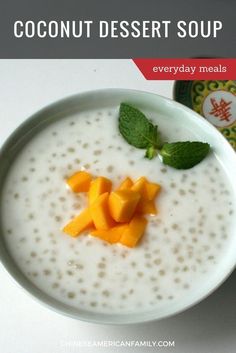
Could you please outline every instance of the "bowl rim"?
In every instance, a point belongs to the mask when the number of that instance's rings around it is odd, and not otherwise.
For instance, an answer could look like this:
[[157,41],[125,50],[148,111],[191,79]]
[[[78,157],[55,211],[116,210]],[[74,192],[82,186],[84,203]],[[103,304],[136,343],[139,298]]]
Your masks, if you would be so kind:
[[[155,310],[137,314],[129,313],[120,315],[116,313],[112,314],[105,314],[93,312],[87,312],[73,313],[73,307],[66,305],[45,293],[34,285],[20,270],[12,258],[8,254],[4,254],[5,249],[0,249],[0,262],[8,274],[14,281],[20,287],[35,300],[39,302],[53,311],[71,318],[92,323],[101,324],[134,324],[154,321],[169,317],[180,313],[197,304],[213,293],[230,275],[236,266],[236,258],[227,270],[221,280],[216,283],[211,289],[189,304],[181,307],[177,310],[159,316]],[[57,109],[61,106],[70,102],[77,102],[78,108],[78,101],[85,98],[97,96],[102,97],[123,94],[127,94],[129,97],[134,96],[141,96],[159,99],[177,107],[190,114],[195,123],[198,123],[204,126],[217,136],[221,143],[221,148],[223,147],[231,157],[235,159],[235,167],[236,165],[236,153],[232,147],[218,130],[199,114],[180,103],[152,92],[131,89],[109,88],[104,89],[89,90],[62,98],[42,108],[23,121],[9,136],[3,143],[0,149],[0,161],[11,146],[19,137],[22,131],[28,128],[29,125],[34,125],[42,115],[51,110]]]

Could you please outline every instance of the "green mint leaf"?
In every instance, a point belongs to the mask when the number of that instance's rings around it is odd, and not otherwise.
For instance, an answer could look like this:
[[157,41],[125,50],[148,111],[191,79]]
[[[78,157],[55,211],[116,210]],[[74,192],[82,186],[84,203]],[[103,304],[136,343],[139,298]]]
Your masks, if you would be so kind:
[[158,127],[153,125],[146,117],[142,112],[135,108],[125,103],[121,103],[120,107],[119,116],[119,130],[121,134],[127,142],[137,148],[144,149],[150,147],[150,146],[157,147],[160,145],[160,140],[158,131]]
[[158,153],[156,148],[152,146],[151,146],[149,147],[148,147],[146,151],[145,158],[149,159],[150,160],[157,156],[157,152]]
[[177,169],[189,169],[193,167],[199,163],[205,158],[208,153],[210,149],[210,145],[207,143],[199,142],[195,142],[185,141],[187,142],[165,143],[160,152],[162,159],[163,163]]

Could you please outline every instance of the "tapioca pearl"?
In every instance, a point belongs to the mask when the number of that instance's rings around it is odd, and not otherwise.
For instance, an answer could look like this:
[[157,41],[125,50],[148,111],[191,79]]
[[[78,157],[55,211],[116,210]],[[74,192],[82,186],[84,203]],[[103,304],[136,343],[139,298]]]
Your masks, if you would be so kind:
[[56,258],[53,257],[49,259],[50,262],[55,263],[56,262]]
[[94,308],[95,307],[99,304],[95,301],[91,301],[93,302],[90,302],[90,306]]
[[172,295],[170,295],[166,298],[169,300],[173,300],[174,298],[174,296]]
[[102,285],[101,284],[100,282],[97,282],[93,283],[93,285],[94,288],[98,288]]
[[179,193],[180,196],[185,196],[186,195],[186,191],[183,189],[179,189],[178,193]]
[[180,228],[180,227],[177,223],[173,223],[175,224],[172,224],[171,228],[174,230],[179,230]]
[[34,213],[29,213],[28,216],[28,220],[34,220],[35,216]]
[[210,255],[206,258],[209,260],[214,260],[215,258],[215,256],[214,255]]
[[49,269],[45,269],[44,268],[43,273],[45,276],[50,276],[51,274],[51,270]]
[[224,216],[223,214],[217,214],[216,216],[217,220],[223,220]]
[[59,288],[60,286],[58,282],[54,282],[53,284],[52,282],[52,288],[55,289]]
[[112,293],[108,290],[103,290],[101,294],[106,297],[109,297],[111,294]]
[[216,233],[214,232],[210,232],[209,234],[211,238],[215,238],[216,237]]
[[93,155],[98,156],[100,156],[101,155],[103,151],[100,149],[95,150],[93,151]]
[[[196,194],[195,190],[191,189],[188,189],[188,193],[192,194]],[[196,201],[197,203],[197,200]]]
[[26,176],[22,176],[21,179],[22,182],[27,182],[28,181],[28,177]]
[[87,149],[89,147],[89,143],[83,143],[82,146],[83,149]]
[[86,295],[87,294],[87,290],[82,288],[81,290],[80,288],[80,292],[82,295]]
[[74,292],[69,292],[68,291],[67,296],[69,299],[74,299],[76,297],[76,293]]
[[153,264],[159,266],[162,262],[161,258],[156,258],[155,260],[154,258]]
[[155,293],[159,291],[161,289],[157,286],[153,286],[155,287],[152,287],[152,291]]
[[109,167],[108,165],[106,169],[108,173],[112,173],[114,171],[115,167],[113,165],[109,165]]
[[177,205],[179,205],[179,201],[177,200],[173,200],[173,204],[176,206]]
[[181,283],[181,279],[179,277],[175,277],[177,278],[174,278],[174,281],[176,284]]
[[98,277],[102,279],[103,278],[106,276],[106,272],[102,271],[99,271],[97,275]]
[[122,294],[121,295],[121,299],[123,300],[127,299],[127,295],[128,294],[124,293]]
[[67,170],[71,171],[74,167],[72,164],[68,164],[67,166]]
[[67,270],[66,273],[68,276],[74,276],[74,272],[69,270]]
[[57,214],[54,218],[57,223],[60,223],[62,220],[62,216],[58,215]]
[[131,268],[133,268],[137,267],[137,263],[134,261],[132,261],[130,265],[133,267]]
[[7,229],[6,233],[9,235],[11,235],[13,232],[13,230],[11,229]]
[[156,299],[161,300],[163,299],[163,296],[159,294],[157,296],[156,294]]
[[187,180],[188,176],[187,174],[183,174],[181,178],[181,182],[185,182]]
[[139,271],[136,273],[137,277],[141,277],[140,278],[144,276],[144,273],[140,271]]

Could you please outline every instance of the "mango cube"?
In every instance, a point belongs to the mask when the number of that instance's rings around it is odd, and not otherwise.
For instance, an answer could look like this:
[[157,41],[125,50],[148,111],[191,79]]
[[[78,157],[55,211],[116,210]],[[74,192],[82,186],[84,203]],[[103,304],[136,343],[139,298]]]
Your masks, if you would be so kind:
[[118,190],[110,193],[109,200],[109,207],[110,213],[113,219],[117,222],[129,222],[135,211],[137,205],[140,199],[140,194],[137,192],[130,190],[126,189],[128,190]]
[[88,172],[82,171],[80,171],[74,174],[66,180],[66,182],[73,191],[77,193],[80,192],[87,192],[89,189],[92,178],[90,174]]
[[119,242],[120,239],[125,230],[127,229],[128,225],[126,224],[120,224],[108,230],[95,230],[91,232],[91,236],[92,235],[99,238],[112,244],[115,243]]
[[89,201],[89,205],[93,205],[92,204],[98,197],[100,195],[106,192],[110,192],[112,187],[112,184],[110,180],[104,177],[99,177],[97,178],[91,182],[88,194]]
[[142,236],[143,235],[147,224],[147,220],[145,218],[138,215],[137,215],[133,217],[129,224],[127,228],[122,235],[119,241],[122,244],[128,247],[133,247],[137,244],[139,240]]
[[133,181],[128,177],[126,178],[125,178],[123,182],[119,185],[118,190],[122,190],[129,189],[133,186]]
[[145,186],[146,188],[146,195],[148,200],[154,200],[161,188],[160,184],[147,182]]
[[140,193],[141,197],[147,199],[147,192],[146,188],[147,180],[145,177],[139,177],[141,178],[137,179],[131,188],[131,190],[135,191],[139,193]]
[[107,192],[98,196],[98,198],[94,201],[90,207],[90,213],[96,229],[101,230],[106,230],[114,226],[115,223],[110,214],[108,204],[109,193]]
[[157,211],[156,206],[154,200],[149,200],[141,199],[138,204],[137,207],[137,212],[144,214],[155,215],[157,214]]
[[89,208],[86,208],[76,217],[69,222],[63,229],[63,232],[73,237],[75,237],[87,229],[93,226],[93,222],[90,213]]

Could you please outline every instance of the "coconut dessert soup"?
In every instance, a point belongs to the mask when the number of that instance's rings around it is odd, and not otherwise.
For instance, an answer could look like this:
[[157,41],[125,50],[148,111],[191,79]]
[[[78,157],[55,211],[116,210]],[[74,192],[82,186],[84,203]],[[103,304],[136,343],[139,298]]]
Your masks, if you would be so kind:
[[[118,126],[118,106],[104,109],[76,113],[51,124],[34,136],[17,156],[9,171],[5,182],[1,204],[4,237],[11,256],[24,274],[33,284],[52,297],[77,309],[107,313],[126,313],[156,310],[189,297],[214,275],[224,256],[229,239],[233,222],[234,199],[228,178],[214,152],[210,151],[200,163],[189,169],[177,169],[163,163],[162,158],[145,158],[143,150],[127,142],[120,132]],[[143,112],[157,125],[164,141],[195,141],[199,138],[186,125],[173,125],[173,121],[151,111]],[[137,185],[143,180],[148,197]],[[91,191],[90,187],[98,177],[101,182]]]

